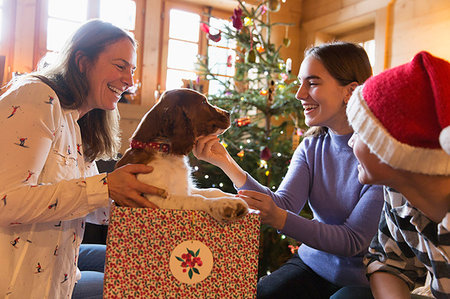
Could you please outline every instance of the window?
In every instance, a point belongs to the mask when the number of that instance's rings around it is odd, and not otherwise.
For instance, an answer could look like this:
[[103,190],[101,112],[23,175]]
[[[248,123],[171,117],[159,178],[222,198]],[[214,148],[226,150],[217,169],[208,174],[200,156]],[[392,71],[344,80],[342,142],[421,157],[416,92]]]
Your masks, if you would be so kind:
[[349,29],[345,32],[341,33],[335,35],[336,39],[356,43],[363,47],[366,51],[370,61],[372,68],[374,67],[375,63],[375,43],[374,34],[375,26],[373,22],[367,25]]
[[370,63],[372,67],[373,68],[375,64],[375,40],[373,39],[369,40],[367,40],[359,43],[366,51],[370,61]]
[[[83,23],[89,19],[98,18],[111,23],[130,32],[140,44],[143,39],[143,29],[144,25],[143,14],[137,14],[137,11],[145,11],[146,0],[43,0],[41,3],[41,14],[38,46],[35,49],[33,62],[35,67],[39,63],[52,62],[56,56],[56,54],[63,46],[68,37]],[[141,64],[142,58],[142,47],[137,47],[137,68],[134,75],[135,87],[141,86],[142,68]],[[135,92],[130,96],[133,103],[138,104],[141,102],[140,96],[141,90],[137,88]]]
[[[165,47],[162,52],[161,83],[162,88],[166,90],[183,87],[189,87],[190,82],[195,82],[198,76],[197,64],[199,55],[208,57],[208,65],[214,74],[218,76],[225,81],[234,76],[234,63],[236,55],[234,49],[236,46],[234,40],[227,40],[223,33],[219,42],[215,42],[206,38],[206,34],[200,30],[200,25],[203,21],[209,23],[210,27],[210,34],[214,35],[220,31],[225,32],[224,26],[230,22],[224,18],[229,18],[229,14],[221,15],[217,12],[207,20],[212,11],[206,8],[191,6],[183,6],[169,2],[165,10],[168,17],[164,27],[164,43]],[[216,80],[208,82],[208,86],[201,86],[201,92],[217,93],[223,87]]]
[[198,14],[171,8],[169,16],[169,31],[168,48],[167,61],[166,84],[166,89],[169,90],[183,86],[183,79],[195,81],[197,76],[195,72],[195,65],[199,51],[199,47],[200,15]]
[[127,30],[133,32],[135,28],[136,8],[135,2],[131,0],[100,0],[100,4],[97,9],[94,1],[84,0],[72,1],[74,0],[48,0],[47,28],[45,61],[52,62],[56,54],[62,47],[68,36],[74,32],[82,23],[91,18],[99,18],[112,23],[119,27]]
[[[212,73],[218,76],[219,80],[223,82],[231,79],[235,74],[234,63],[236,59],[236,54],[235,50],[236,46],[236,41],[233,39],[228,39],[224,35],[219,42],[208,41],[208,65]],[[211,27],[223,32],[226,31],[225,27],[230,25],[230,21],[213,17],[209,19]],[[208,94],[215,94],[222,91],[223,87],[217,80],[209,81]]]

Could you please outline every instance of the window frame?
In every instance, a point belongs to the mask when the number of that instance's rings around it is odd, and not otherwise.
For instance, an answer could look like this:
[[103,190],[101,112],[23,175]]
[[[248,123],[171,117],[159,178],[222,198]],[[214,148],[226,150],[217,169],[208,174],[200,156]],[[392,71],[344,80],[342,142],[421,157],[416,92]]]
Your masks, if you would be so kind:
[[[11,67],[13,63],[14,59],[14,49],[15,41],[15,37],[14,30],[15,32],[16,15],[17,5],[16,1],[9,1],[5,0],[3,4],[2,19],[2,28],[1,32],[2,38],[0,44],[0,55],[5,56],[5,63],[3,71],[3,79],[0,83],[2,86],[12,78]],[[2,93],[5,90],[1,90]]]
[[[166,76],[168,68],[167,64],[168,54],[170,12],[171,9],[177,9],[199,14],[200,16],[200,22],[209,22],[209,16],[221,19],[229,19],[233,12],[214,8],[202,5],[198,5],[190,3],[186,3],[175,1],[164,1],[162,28],[161,47],[160,51],[161,56],[157,82],[162,92],[166,87]],[[204,56],[208,55],[208,40],[205,33],[201,30],[199,30],[199,41],[198,43],[199,47],[198,54]],[[208,85],[206,85],[203,90],[204,94],[208,92]]]

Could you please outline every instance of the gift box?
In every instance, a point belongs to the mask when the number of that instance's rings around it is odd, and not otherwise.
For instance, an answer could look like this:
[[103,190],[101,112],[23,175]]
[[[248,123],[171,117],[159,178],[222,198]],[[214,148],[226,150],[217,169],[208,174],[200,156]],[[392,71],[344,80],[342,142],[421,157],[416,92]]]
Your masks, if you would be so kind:
[[111,212],[111,217],[108,232],[104,284],[104,298],[255,298],[256,292],[260,225],[259,215],[251,213],[238,221],[227,223],[220,223],[203,211],[150,209],[121,207],[114,207]]

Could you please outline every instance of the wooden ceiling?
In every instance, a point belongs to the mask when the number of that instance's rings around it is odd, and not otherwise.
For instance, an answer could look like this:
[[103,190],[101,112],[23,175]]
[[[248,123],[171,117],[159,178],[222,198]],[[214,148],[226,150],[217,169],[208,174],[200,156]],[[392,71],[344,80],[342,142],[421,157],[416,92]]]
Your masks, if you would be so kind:
[[[231,11],[238,6],[238,1],[236,0],[183,0],[183,2],[185,2],[197,4],[202,5],[209,6],[223,10],[227,11]],[[251,5],[258,3],[258,1],[256,0],[248,0],[244,2]]]

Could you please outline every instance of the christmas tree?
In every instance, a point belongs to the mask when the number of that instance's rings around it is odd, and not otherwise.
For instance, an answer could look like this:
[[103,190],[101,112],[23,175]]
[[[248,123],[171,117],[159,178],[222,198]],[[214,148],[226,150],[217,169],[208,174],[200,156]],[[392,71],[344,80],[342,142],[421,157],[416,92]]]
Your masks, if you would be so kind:
[[[299,83],[291,73],[291,59],[285,61],[280,56],[280,48],[289,46],[290,42],[287,33],[281,45],[277,46],[270,42],[272,26],[283,26],[287,28],[294,24],[278,23],[271,23],[269,14],[277,12],[281,3],[277,0],[261,1],[258,5],[248,8],[242,1],[238,0],[239,4],[229,22],[220,28],[215,28],[212,22],[201,24],[201,28],[206,34],[211,45],[225,40],[233,45],[233,52],[223,61],[213,61],[209,58],[201,57],[198,63],[200,76],[199,81],[213,83],[218,88],[213,92],[209,89],[208,98],[211,103],[231,112],[232,125],[222,136],[222,143],[241,167],[262,184],[275,191],[284,177],[294,150],[300,142],[304,126],[303,110],[300,101],[295,99],[295,93]],[[289,258],[298,244],[296,241],[279,234],[273,228],[263,225],[261,229],[261,240],[259,271],[259,277],[276,269]],[[219,168],[193,158],[190,164],[194,166],[194,176],[200,187],[217,187],[228,192],[235,192],[232,183]],[[222,67],[229,68],[233,76],[226,76],[216,73]],[[308,217],[309,211],[301,211]]]

